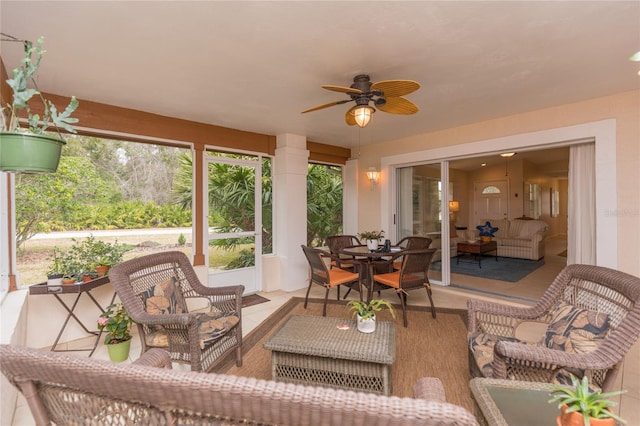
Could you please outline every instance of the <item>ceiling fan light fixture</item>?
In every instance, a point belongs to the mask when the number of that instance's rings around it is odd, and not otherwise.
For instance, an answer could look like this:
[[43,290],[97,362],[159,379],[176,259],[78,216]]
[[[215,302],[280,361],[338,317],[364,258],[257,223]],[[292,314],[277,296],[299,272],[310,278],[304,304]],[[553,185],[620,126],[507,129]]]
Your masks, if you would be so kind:
[[368,105],[355,106],[355,107],[351,109],[351,114],[353,114],[356,123],[359,127],[363,128],[367,126],[371,119],[372,114],[376,111],[374,108]]

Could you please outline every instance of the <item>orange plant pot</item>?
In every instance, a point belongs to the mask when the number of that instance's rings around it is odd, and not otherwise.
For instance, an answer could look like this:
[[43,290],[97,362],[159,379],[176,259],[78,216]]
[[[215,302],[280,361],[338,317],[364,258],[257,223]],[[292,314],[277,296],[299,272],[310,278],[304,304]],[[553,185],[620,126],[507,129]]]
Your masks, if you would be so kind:
[[[583,417],[581,413],[575,412],[567,413],[566,410],[567,406],[563,405],[561,408],[561,414],[557,418],[557,426],[584,426],[584,421]],[[615,426],[615,419],[611,418],[603,419],[590,418],[589,421],[591,426]]]

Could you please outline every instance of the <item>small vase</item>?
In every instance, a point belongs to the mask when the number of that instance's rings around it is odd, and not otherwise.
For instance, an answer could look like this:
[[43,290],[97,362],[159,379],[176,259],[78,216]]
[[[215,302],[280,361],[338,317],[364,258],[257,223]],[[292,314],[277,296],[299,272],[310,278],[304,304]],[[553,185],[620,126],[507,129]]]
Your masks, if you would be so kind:
[[480,238],[482,242],[490,242],[492,239],[492,237],[490,236],[481,236]]
[[373,333],[376,329],[376,321],[375,314],[373,317],[364,319],[358,314],[357,317],[357,328],[360,332],[367,333]]
[[62,274],[58,274],[54,275],[48,276],[47,283],[47,285],[53,286],[54,285],[61,285],[62,283]]
[[109,355],[110,360],[113,362],[120,362],[124,361],[128,359],[132,338],[124,342],[112,344],[106,344]]
[[370,251],[374,251],[378,249],[379,241],[380,240],[367,240],[366,243],[367,243],[367,247]]

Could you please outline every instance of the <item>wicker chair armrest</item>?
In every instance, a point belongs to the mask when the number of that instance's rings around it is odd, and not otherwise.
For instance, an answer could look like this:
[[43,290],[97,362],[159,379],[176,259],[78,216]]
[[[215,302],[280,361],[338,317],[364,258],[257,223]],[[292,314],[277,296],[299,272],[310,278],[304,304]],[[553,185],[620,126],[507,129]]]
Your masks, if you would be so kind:
[[444,387],[440,379],[432,377],[422,377],[414,384],[413,391],[413,397],[417,399],[422,399],[430,401],[446,402],[445,392]]
[[153,367],[168,369],[172,369],[172,363],[171,358],[169,354],[166,350],[158,348],[152,348],[144,353],[136,360],[131,364]]
[[170,314],[154,315],[144,312],[137,315],[133,320],[137,323],[147,325],[181,325],[187,328],[192,325],[196,324],[196,314],[192,313],[174,314]]
[[593,370],[596,369],[607,369],[616,364],[619,360],[609,355],[603,351],[596,350],[591,352],[581,354],[552,349],[542,346],[514,342],[498,341],[494,348],[494,362],[505,362],[506,359],[520,360],[524,361],[563,367]]
[[[481,331],[487,332],[492,334],[513,336],[514,331],[518,324],[524,321],[531,321],[540,320],[545,317],[545,314],[535,307],[520,307],[512,306],[500,303],[474,299],[469,299],[467,303],[468,317],[468,328],[470,332]],[[501,329],[503,329],[505,334],[495,331]]]
[[221,297],[230,296],[241,297],[244,290],[244,285],[231,285],[233,286],[213,287],[208,287],[198,288],[198,293],[203,297],[207,297],[207,298],[219,296]]

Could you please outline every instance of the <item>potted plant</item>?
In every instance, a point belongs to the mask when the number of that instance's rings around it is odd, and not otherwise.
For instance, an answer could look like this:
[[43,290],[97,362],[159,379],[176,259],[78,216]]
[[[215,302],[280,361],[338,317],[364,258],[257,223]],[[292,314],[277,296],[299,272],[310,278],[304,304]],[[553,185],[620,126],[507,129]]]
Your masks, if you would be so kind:
[[378,231],[365,231],[358,234],[360,238],[366,241],[366,244],[369,250],[376,250],[379,244],[379,240],[384,237],[384,230]]
[[[20,67],[13,70],[12,77],[6,81],[13,91],[13,101],[2,107],[2,125],[0,133],[0,171],[55,172],[59,162],[62,146],[66,143],[62,137],[60,129],[73,133],[77,133],[70,124],[76,123],[78,119],[70,117],[79,104],[76,98],[72,97],[69,104],[64,111],[60,112],[51,101],[45,99],[37,87],[36,76],[44,51],[42,47],[45,39],[41,36],[35,45],[31,42],[13,38],[9,41],[18,41],[24,44],[25,55],[21,62]],[[38,114],[33,112],[29,103],[35,95],[39,98],[42,104],[43,112],[42,117]],[[52,124],[59,135],[50,137],[44,133]],[[26,118],[27,128],[21,128],[19,118]]]
[[571,375],[572,385],[568,387],[564,386],[555,386],[551,394],[552,398],[548,402],[559,402],[558,408],[561,408],[561,413],[557,419],[558,426],[614,426],[616,420],[622,423],[627,423],[611,411],[611,407],[616,405],[613,401],[609,400],[610,397],[624,393],[626,391],[619,391],[604,393],[590,389],[587,376],[583,376],[582,380],[578,380],[575,376]]
[[132,321],[122,304],[117,303],[109,306],[99,317],[97,321],[100,332],[106,330],[107,332],[104,342],[107,347],[110,359],[114,362],[121,362],[128,359],[132,337],[130,332]]
[[60,285],[64,276],[62,269],[63,269],[61,259],[62,261],[62,254],[58,248],[54,248],[53,257],[52,262],[47,271],[47,285]]
[[364,333],[371,333],[375,331],[376,327],[376,317],[375,313],[383,310],[385,307],[388,308],[393,318],[395,318],[395,312],[393,306],[388,302],[382,299],[373,299],[368,302],[356,300],[349,301],[348,304],[356,317],[357,329]]

